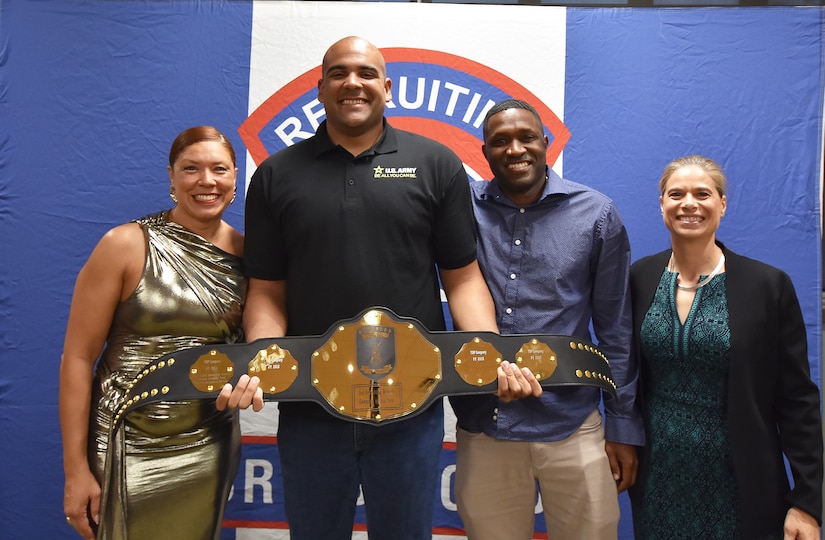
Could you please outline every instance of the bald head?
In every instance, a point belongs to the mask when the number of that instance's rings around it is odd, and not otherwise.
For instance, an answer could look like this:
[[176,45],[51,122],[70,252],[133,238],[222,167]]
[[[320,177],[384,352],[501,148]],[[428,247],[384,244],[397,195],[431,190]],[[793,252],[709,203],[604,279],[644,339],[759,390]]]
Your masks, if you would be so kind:
[[377,47],[363,38],[353,36],[340,39],[329,48],[323,58],[321,78],[318,82],[318,99],[325,107],[327,132],[332,142],[344,147],[354,155],[358,155],[376,142],[383,131],[383,117],[385,106],[391,99],[391,81],[386,76],[385,60]]
[[386,67],[384,58],[379,49],[373,44],[364,38],[356,36],[349,36],[339,40],[329,47],[323,58],[322,65],[322,76],[326,76],[330,68],[336,65],[336,60],[342,56],[356,55],[360,55],[371,60],[376,65],[372,66],[377,69],[381,77],[386,77]]

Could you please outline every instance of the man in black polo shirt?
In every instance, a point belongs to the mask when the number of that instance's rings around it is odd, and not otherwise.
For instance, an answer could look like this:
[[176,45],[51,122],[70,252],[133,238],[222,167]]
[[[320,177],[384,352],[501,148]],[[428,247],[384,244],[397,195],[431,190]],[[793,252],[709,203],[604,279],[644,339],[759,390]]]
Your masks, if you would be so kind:
[[[380,50],[364,39],[349,36],[332,45],[324,56],[318,94],[327,115],[314,136],[267,158],[254,174],[247,193],[244,255],[249,284],[243,325],[248,341],[266,337],[321,334],[339,320],[352,318],[367,307],[382,306],[422,322],[429,330],[445,330],[438,281],[440,275],[456,329],[497,331],[493,302],[476,260],[476,243],[468,180],[461,161],[446,147],[421,136],[396,130],[383,119],[385,104],[391,100],[391,85]],[[280,403],[278,439],[283,474],[286,510],[292,540],[350,539],[359,485],[363,490],[370,539],[394,540],[430,538],[444,425],[442,402],[438,401],[427,410],[401,422],[380,426],[351,423],[333,417],[316,404],[308,402]],[[533,375],[509,367],[499,371],[499,393],[506,399],[542,393]],[[218,406],[262,407],[262,397],[255,378],[242,377],[231,397],[224,391]]]

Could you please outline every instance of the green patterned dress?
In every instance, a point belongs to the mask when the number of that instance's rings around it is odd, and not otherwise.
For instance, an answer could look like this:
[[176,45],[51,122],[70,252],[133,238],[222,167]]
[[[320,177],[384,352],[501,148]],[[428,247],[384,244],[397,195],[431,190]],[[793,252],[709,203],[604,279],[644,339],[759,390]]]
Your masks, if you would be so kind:
[[733,540],[739,538],[740,515],[734,469],[728,441],[726,404],[729,372],[728,353],[731,344],[724,272],[716,276],[706,285],[698,290],[684,325],[679,319],[675,298],[677,274],[665,269],[641,328],[641,349],[647,364],[646,401],[649,430],[650,459],[641,501],[634,505],[634,520],[637,539]]

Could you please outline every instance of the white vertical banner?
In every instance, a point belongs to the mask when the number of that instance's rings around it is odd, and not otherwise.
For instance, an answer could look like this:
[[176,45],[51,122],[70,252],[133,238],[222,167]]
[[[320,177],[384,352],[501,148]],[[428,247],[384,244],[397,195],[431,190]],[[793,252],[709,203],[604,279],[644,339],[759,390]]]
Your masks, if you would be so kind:
[[[522,99],[534,105],[541,114],[550,142],[547,161],[561,174],[561,154],[570,134],[563,122],[566,34],[566,8],[523,6],[341,2],[258,2],[253,4],[249,97],[249,116],[239,130],[247,149],[247,180],[265,157],[312,135],[324,117],[323,107],[317,100],[317,87],[324,52],[337,40],[352,35],[364,37],[381,49],[387,64],[387,74],[392,82],[392,100],[385,113],[392,126],[433,138],[452,148],[464,163],[471,180],[487,180],[491,176],[482,153],[481,122],[492,104],[504,98]],[[273,513],[266,508],[279,503],[277,496],[264,501],[277,479],[278,463],[271,464],[276,474],[265,477],[264,469],[247,468],[247,477],[235,483],[245,491],[245,505],[259,508],[246,512],[248,519],[233,520],[231,515],[238,502],[234,494],[226,519],[237,526],[236,539],[285,538],[282,508]],[[463,537],[452,490],[454,469],[455,419],[447,405],[445,448],[442,460],[442,490],[437,499],[434,538]],[[270,402],[261,413],[242,412],[245,451],[259,460],[276,459],[277,406]],[[361,519],[362,509],[358,509],[354,538],[366,537]]]

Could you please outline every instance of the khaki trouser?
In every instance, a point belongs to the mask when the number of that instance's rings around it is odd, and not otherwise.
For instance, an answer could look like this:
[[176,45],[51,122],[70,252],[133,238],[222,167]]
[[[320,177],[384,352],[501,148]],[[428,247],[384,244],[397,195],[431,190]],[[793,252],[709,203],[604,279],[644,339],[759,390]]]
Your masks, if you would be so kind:
[[459,428],[456,435],[457,443],[456,479],[455,488],[459,514],[463,520],[469,540],[519,540],[533,538],[536,501],[536,482],[538,482],[549,538],[553,540],[616,540],[618,532],[619,509],[617,492],[605,450],[604,430],[599,410],[594,410],[577,431],[562,441],[534,443],[496,440],[482,433],[470,433]]

